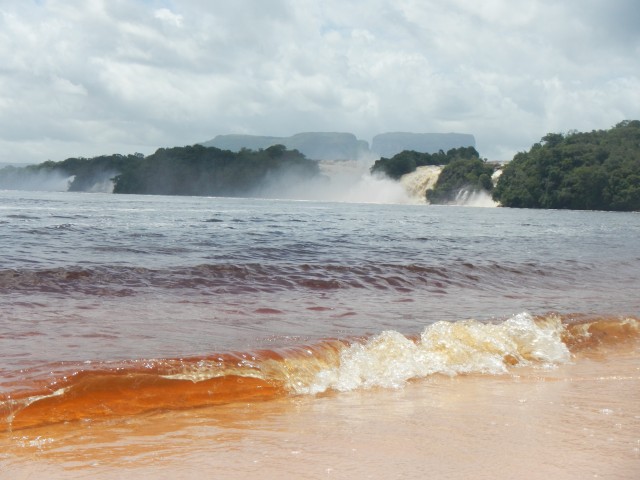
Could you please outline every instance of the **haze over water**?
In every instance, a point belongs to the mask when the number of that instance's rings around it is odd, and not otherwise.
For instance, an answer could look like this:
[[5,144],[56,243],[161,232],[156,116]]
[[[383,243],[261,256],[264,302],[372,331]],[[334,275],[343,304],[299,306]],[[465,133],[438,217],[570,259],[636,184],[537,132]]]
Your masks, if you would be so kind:
[[524,210],[270,200],[22,192],[0,191],[0,412],[2,416],[0,466],[20,478],[36,470],[64,478],[107,477],[127,471],[164,478],[190,478],[202,469],[219,469],[224,478],[243,478],[259,471],[268,478],[290,474],[310,478],[340,478],[403,474],[408,478],[424,478],[422,468],[454,478],[507,476],[506,472],[527,473],[526,478],[634,477],[640,462],[640,361],[637,320],[640,315],[640,215],[629,213]]

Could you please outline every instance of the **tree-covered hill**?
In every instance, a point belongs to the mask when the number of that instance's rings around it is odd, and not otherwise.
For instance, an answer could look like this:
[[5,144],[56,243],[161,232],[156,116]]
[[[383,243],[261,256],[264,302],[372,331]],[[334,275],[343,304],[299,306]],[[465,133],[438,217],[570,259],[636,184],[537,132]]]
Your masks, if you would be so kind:
[[236,153],[211,147],[195,146],[160,149],[153,154],[126,167],[121,174],[115,177],[114,193],[164,194],[169,195],[239,196],[250,195],[260,196],[267,190],[273,191],[292,182],[311,179],[319,175],[319,169],[317,162],[309,160],[297,150],[287,150],[283,145],[275,145],[263,150],[256,151],[244,149]]
[[445,165],[456,159],[463,158],[465,159],[479,157],[478,153],[474,147],[460,147],[448,150],[446,153],[441,150],[435,154],[423,153],[411,150],[405,150],[397,154],[390,158],[383,157],[376,161],[370,169],[371,173],[382,173],[391,178],[397,180],[404,175],[412,172],[421,166],[436,166]]
[[576,132],[565,134],[547,134],[527,152],[518,153],[510,163],[506,165],[493,192],[494,199],[506,207],[635,211],[640,211],[640,120],[622,122],[610,129],[582,133]]

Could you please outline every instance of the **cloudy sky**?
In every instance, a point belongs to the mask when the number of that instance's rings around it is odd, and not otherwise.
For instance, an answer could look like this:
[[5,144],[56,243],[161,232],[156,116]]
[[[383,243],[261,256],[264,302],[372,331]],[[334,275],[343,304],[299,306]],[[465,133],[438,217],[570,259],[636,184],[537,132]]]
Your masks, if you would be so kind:
[[633,0],[131,0],[0,0],[0,162],[31,162],[116,153],[151,153],[160,146],[181,146],[208,140],[218,134],[243,133],[287,136],[302,131],[349,131],[368,142],[376,134],[388,131],[473,133],[482,157],[503,161],[528,148],[547,133],[608,128],[625,119],[640,119],[640,2]]

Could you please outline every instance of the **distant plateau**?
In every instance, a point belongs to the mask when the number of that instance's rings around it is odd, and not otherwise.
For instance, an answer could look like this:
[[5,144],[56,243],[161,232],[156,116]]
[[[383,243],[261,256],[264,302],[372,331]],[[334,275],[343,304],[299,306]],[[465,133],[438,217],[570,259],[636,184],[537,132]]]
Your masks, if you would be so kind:
[[358,139],[353,133],[335,132],[305,132],[286,137],[235,134],[219,135],[201,144],[207,147],[212,147],[237,152],[243,149],[260,150],[278,144],[283,145],[288,149],[295,149],[310,159],[317,160],[352,160],[366,158],[390,157],[406,150],[411,150],[424,153],[436,153],[441,150],[445,152],[453,148],[466,147],[475,147],[475,139],[473,135],[461,133],[424,133],[394,132],[382,133],[373,137],[371,144],[364,140]]

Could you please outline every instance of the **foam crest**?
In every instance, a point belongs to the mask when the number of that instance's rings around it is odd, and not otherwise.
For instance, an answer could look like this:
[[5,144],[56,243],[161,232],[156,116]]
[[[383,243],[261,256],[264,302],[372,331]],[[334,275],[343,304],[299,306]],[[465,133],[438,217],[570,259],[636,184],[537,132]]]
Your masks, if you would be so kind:
[[568,316],[550,315],[537,318],[522,312],[500,323],[488,324],[471,320],[458,322],[438,322],[426,327],[422,334],[408,337],[391,330],[367,338],[327,339],[313,344],[300,344],[278,349],[221,353],[205,357],[154,359],[143,359],[120,363],[71,364],[51,375],[37,380],[33,378],[12,392],[0,396],[0,431],[78,420],[137,414],[158,409],[181,409],[249,401],[267,401],[291,394],[317,394],[328,390],[343,391],[374,387],[400,388],[409,380],[437,374],[445,375],[472,374],[499,375],[519,366],[549,367],[567,362],[573,354],[577,357],[595,353],[599,358],[609,352],[636,351],[640,334],[640,319],[634,318]]
[[461,322],[438,322],[426,328],[421,337],[421,347],[430,351],[438,352],[443,358],[446,370],[440,373],[481,373],[496,374],[505,373],[509,365],[525,365],[533,363],[548,364],[562,363],[569,360],[570,354],[566,345],[562,342],[561,335],[564,329],[559,318],[552,317],[536,322],[528,313],[520,313],[499,324],[484,324],[473,320]]
[[563,327],[560,319],[552,317],[536,322],[531,315],[522,312],[499,324],[484,324],[473,320],[462,322],[438,322],[425,328],[418,341],[414,341],[395,331],[386,331],[361,344],[354,344],[342,351],[338,366],[319,371],[309,385],[295,387],[296,393],[320,393],[330,389],[340,391],[375,387],[398,388],[410,379],[421,378],[434,374],[456,375],[466,373],[498,374],[507,373],[509,366],[534,364],[549,365],[567,362],[571,354],[561,338]]

